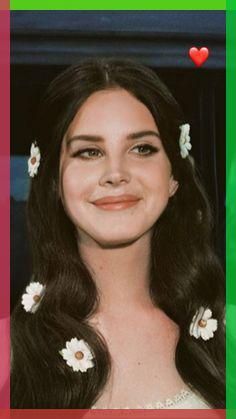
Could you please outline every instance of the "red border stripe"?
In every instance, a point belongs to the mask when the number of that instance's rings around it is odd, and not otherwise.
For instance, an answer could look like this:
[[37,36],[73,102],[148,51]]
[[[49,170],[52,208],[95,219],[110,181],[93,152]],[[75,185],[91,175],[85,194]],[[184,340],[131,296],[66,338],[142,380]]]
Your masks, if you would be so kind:
[[199,410],[195,409],[175,410],[170,409],[168,410],[117,410],[69,410],[65,409],[55,410],[44,410],[40,409],[34,410],[15,410],[11,409],[11,419],[41,419],[42,417],[45,419],[78,419],[83,418],[88,419],[92,418],[101,419],[107,418],[116,419],[129,419],[133,418],[138,419],[200,419],[225,419],[226,415],[225,410],[207,409]]
[[[10,393],[9,384],[9,329],[10,299],[10,198],[10,158],[9,160],[10,143],[10,73],[9,69],[10,65],[10,12],[1,10],[0,13],[0,127],[1,131],[0,142],[0,229],[1,233],[0,242],[1,285],[0,294],[0,387],[0,409],[4,409],[9,408]],[[9,2],[1,3],[1,9]],[[1,410],[0,415],[2,416],[5,411]]]

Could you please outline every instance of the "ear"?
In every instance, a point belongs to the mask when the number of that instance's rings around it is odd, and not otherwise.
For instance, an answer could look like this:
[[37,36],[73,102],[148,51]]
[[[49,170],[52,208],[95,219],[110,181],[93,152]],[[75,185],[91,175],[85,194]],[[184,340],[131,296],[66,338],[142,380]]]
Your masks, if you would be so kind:
[[169,197],[171,197],[175,194],[177,190],[179,185],[178,181],[176,181],[173,177],[173,176],[172,174],[169,182]]

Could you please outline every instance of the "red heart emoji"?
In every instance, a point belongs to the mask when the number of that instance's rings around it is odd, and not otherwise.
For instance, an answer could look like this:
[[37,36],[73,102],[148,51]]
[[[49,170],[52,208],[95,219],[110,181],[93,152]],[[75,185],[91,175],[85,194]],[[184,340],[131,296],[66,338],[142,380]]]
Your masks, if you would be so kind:
[[209,55],[209,52],[208,48],[204,47],[203,47],[199,50],[198,48],[194,47],[193,47],[189,49],[189,55],[192,60],[198,67],[202,65],[207,59]]

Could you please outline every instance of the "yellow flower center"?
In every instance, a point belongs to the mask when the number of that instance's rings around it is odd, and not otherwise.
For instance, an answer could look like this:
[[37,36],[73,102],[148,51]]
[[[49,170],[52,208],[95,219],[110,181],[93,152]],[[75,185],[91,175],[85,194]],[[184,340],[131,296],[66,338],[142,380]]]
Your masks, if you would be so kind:
[[36,303],[39,302],[41,297],[39,295],[35,295],[33,298],[33,299]]
[[206,327],[207,323],[207,321],[202,319],[200,321],[199,319],[198,325],[203,328]]
[[31,159],[31,163],[33,166],[36,162],[36,157],[32,157]]
[[75,358],[79,360],[83,359],[84,355],[83,352],[79,351],[78,350],[75,354]]

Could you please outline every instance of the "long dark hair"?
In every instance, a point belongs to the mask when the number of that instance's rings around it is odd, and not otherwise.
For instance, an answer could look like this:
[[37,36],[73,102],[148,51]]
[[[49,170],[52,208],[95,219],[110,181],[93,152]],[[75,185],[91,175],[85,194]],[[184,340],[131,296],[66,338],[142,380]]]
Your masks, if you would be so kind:
[[[125,89],[147,106],[154,118],[160,131],[162,142],[171,163],[174,177],[179,183],[178,191],[170,200],[164,212],[155,224],[151,244],[151,264],[150,295],[154,304],[162,309],[180,327],[180,337],[176,350],[176,366],[183,380],[196,391],[214,408],[225,408],[224,374],[225,370],[225,340],[223,322],[225,299],[224,275],[212,245],[212,217],[209,203],[190,158],[181,159],[178,140],[180,134],[179,125],[185,122],[181,109],[167,88],[153,71],[138,63],[127,59],[89,59],[69,68],[52,81],[41,103],[35,134],[42,156],[38,174],[32,181],[28,203],[28,222],[33,264],[33,280],[46,285],[46,291],[38,309],[34,314],[26,312],[19,301],[12,315],[11,330],[13,357],[11,377],[11,408],[90,408],[101,395],[111,370],[111,359],[104,337],[88,323],[88,318],[95,312],[99,302],[97,289],[92,276],[79,254],[74,226],[64,211],[59,195],[59,162],[62,139],[78,110],[90,95],[97,91],[119,87]],[[58,351],[65,346],[65,342],[75,336],[86,341],[92,349],[95,359],[95,367],[87,370],[86,374],[74,372],[64,361]],[[196,311],[201,306],[211,308],[214,318],[218,318],[218,327],[213,339],[206,341],[189,336],[189,326]]]

